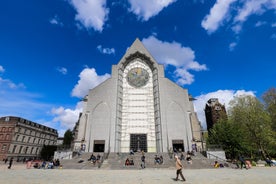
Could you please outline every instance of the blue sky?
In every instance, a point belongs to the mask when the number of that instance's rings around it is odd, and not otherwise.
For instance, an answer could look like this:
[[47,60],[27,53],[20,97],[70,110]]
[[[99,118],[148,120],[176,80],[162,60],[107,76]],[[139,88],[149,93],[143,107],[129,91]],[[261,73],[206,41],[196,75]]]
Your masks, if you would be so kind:
[[117,64],[135,39],[139,38],[157,61],[165,66],[166,77],[186,89],[196,98],[195,106],[200,122],[206,127],[203,111],[206,102],[209,98],[216,97],[227,107],[230,100],[236,95],[247,94],[260,98],[262,94],[270,88],[276,86],[276,0],[192,0],[188,1],[176,0],[149,0],[145,1],[127,0],[116,1],[102,0],[25,0],[1,1],[0,12],[0,116],[17,116],[58,129],[61,137],[66,129],[73,127],[82,109],[81,98],[87,94],[89,90],[110,77],[112,65]]

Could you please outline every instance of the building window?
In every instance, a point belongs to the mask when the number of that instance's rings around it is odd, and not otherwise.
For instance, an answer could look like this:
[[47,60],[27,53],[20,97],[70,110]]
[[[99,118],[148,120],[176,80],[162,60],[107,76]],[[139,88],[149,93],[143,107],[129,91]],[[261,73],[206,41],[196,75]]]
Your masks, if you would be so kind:
[[3,134],[0,134],[0,140],[3,140]]
[[7,145],[5,144],[3,144],[2,147],[1,151],[2,150],[3,153],[6,149]]
[[22,141],[23,143],[25,140],[25,136],[23,136]]
[[32,153],[34,148],[32,146],[30,153],[31,155]]
[[10,134],[6,134],[6,140],[9,140],[10,136]]
[[30,143],[30,141],[31,137],[28,137],[28,143]]
[[39,150],[38,146],[36,149],[36,154],[38,154]]
[[16,141],[18,141],[20,136],[21,135],[17,135],[16,137]]
[[5,120],[7,123],[10,119],[10,117],[6,117]]
[[36,139],[34,137],[33,142],[34,144]]
[[16,147],[18,146],[14,145],[12,153],[15,153],[16,149]]
[[20,146],[19,152],[17,153],[21,153],[22,151],[23,146]]
[[28,151],[28,149],[30,147],[26,147],[25,152],[26,155]]

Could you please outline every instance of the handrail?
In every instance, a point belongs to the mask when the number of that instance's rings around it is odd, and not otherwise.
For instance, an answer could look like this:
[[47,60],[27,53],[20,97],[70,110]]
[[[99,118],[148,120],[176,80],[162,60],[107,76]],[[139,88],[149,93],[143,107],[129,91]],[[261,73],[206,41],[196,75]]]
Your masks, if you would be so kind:
[[[225,159],[218,156],[210,153],[211,153],[207,152],[207,155],[208,155],[207,158],[210,158],[210,154],[211,156],[215,157],[216,160],[224,161],[224,162],[227,162],[227,159]],[[208,157],[209,156],[209,157]]]

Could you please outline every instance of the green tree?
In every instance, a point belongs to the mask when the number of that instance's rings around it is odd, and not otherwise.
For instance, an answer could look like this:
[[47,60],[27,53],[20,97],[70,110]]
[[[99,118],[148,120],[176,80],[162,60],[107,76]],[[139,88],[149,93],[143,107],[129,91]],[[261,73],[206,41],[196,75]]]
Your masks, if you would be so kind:
[[276,88],[270,88],[269,90],[264,93],[262,97],[264,101],[265,107],[271,118],[272,126],[273,131],[276,131]]
[[43,145],[42,149],[40,153],[40,157],[45,160],[49,160],[53,159],[54,155],[54,153],[57,149],[57,146],[55,145]]
[[241,150],[243,149],[242,146],[242,140],[240,136],[239,137],[240,132],[238,131],[240,131],[230,120],[226,119],[222,119],[216,123],[210,131],[210,134],[207,140],[207,144],[210,146],[211,145],[218,145],[222,147],[226,154],[227,159],[228,158],[236,158]]
[[276,157],[276,88],[271,88],[263,94],[262,99],[263,97],[265,107],[270,116],[271,120],[271,125],[273,132],[273,137],[274,137],[273,141],[270,142],[269,147],[270,152],[273,157]]
[[235,98],[230,104],[229,116],[231,120],[239,130],[240,136],[243,140],[242,145],[243,148],[247,148],[244,151],[250,152],[246,154],[253,154],[260,151],[263,157],[269,156],[269,145],[274,141],[273,134],[271,127],[271,122],[269,114],[265,110],[264,105],[256,98],[252,96],[240,96]]
[[69,128],[64,134],[63,145],[64,146],[68,148],[72,147],[71,146],[72,141],[74,140],[73,133]]

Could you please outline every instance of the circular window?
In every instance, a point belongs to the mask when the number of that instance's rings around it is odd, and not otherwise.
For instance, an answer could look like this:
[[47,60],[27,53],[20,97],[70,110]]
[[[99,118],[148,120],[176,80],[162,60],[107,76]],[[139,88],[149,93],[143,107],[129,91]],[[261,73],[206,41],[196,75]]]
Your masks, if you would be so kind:
[[133,68],[128,72],[127,76],[127,80],[130,85],[134,87],[138,88],[142,87],[146,85],[149,79],[149,74],[145,69],[138,67],[134,68]]

